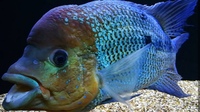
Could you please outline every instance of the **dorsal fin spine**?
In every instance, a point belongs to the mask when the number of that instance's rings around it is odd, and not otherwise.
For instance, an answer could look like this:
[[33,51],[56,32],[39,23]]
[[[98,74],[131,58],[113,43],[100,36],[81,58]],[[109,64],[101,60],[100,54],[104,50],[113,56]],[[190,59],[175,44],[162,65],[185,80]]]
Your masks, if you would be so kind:
[[149,6],[138,6],[141,7],[143,10],[144,8],[147,12],[148,13],[154,16],[160,24],[163,29],[168,36],[173,37],[179,36],[180,34],[184,33],[183,27],[185,26],[186,19],[194,13],[193,11],[197,3],[197,0],[177,0],[173,1],[169,1],[156,3],[155,5]]

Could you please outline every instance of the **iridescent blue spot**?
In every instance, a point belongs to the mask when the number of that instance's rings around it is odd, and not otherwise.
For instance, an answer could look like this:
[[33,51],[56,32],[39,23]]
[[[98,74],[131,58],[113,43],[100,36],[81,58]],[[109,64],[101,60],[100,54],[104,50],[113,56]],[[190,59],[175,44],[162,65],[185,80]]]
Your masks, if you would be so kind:
[[96,25],[92,24],[91,23],[91,27],[94,27]]
[[59,78],[58,72],[56,75],[56,78]]
[[79,105],[83,103],[82,102],[78,102]]
[[67,12],[67,15],[71,15],[71,13],[69,12]]
[[88,97],[86,96],[85,94],[83,97],[84,99]]
[[88,11],[92,11],[92,9],[88,7],[87,8]]
[[82,23],[84,22],[84,18],[79,18],[79,22]]
[[90,25],[90,22],[86,21],[87,24]]
[[86,17],[87,17],[87,14],[82,14]]
[[98,34],[99,38],[102,34],[100,31]]
[[61,71],[65,73],[66,73],[66,72],[65,68],[64,70]]
[[96,32],[96,29],[94,28],[91,29],[93,30],[91,31]]
[[65,18],[65,22],[68,23],[69,22],[68,18]]
[[74,11],[74,15],[77,16],[79,14],[75,12]]
[[107,16],[107,20],[110,21],[112,21],[112,18],[109,16]]
[[80,75],[79,77],[78,75],[77,80],[80,81],[81,79]]
[[73,16],[73,20],[78,20],[78,17],[77,16]]
[[67,84],[69,84],[71,80],[67,80],[66,83]]
[[87,17],[86,20],[89,20],[90,18],[91,17]]
[[96,31],[99,31],[99,27],[96,27]]
[[78,87],[80,86],[76,85],[76,89],[80,88]]

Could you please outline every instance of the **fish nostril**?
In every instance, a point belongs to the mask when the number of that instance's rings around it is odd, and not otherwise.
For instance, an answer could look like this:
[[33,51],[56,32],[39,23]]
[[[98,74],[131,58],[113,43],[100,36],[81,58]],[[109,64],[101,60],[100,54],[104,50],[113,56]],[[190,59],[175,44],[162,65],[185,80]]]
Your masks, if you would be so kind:
[[38,63],[39,65],[39,61],[37,60],[33,60],[33,64],[37,65]]

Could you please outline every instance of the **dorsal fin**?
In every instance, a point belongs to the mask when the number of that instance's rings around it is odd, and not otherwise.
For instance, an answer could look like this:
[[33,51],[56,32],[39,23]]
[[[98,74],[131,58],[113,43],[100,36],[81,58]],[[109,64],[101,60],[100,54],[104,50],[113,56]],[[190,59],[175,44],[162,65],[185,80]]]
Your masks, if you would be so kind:
[[183,27],[185,26],[185,22],[187,18],[193,14],[193,11],[196,5],[197,1],[198,0],[176,0],[174,1],[169,1],[156,3],[155,5],[149,6],[140,5],[141,8],[147,10],[147,14],[148,13],[154,16],[160,24],[163,29],[167,35],[171,37],[175,37],[179,35],[184,32]]

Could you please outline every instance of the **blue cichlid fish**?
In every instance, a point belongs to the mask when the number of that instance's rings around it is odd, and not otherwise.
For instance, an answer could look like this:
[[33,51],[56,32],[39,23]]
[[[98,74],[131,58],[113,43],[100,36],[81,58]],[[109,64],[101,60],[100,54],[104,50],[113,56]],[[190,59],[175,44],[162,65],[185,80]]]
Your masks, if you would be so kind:
[[33,27],[28,36],[27,43],[23,56],[15,63],[11,65],[7,72],[2,77],[2,79],[16,84],[11,88],[3,102],[4,109],[9,110],[31,110],[29,109],[39,110],[60,111],[60,110],[73,112],[82,111],[88,111],[100,104],[117,101],[125,102],[135,96],[130,94],[140,89],[154,89],[180,98],[190,96],[184,93],[177,83],[181,78],[176,69],[175,63],[176,59],[176,54],[181,46],[187,39],[189,35],[183,29],[186,19],[193,14],[197,0],[180,0],[161,2],[151,6],[142,5],[126,1],[114,0],[104,0],[102,1],[94,1],[81,5],[65,5],[54,8],[47,12]]

